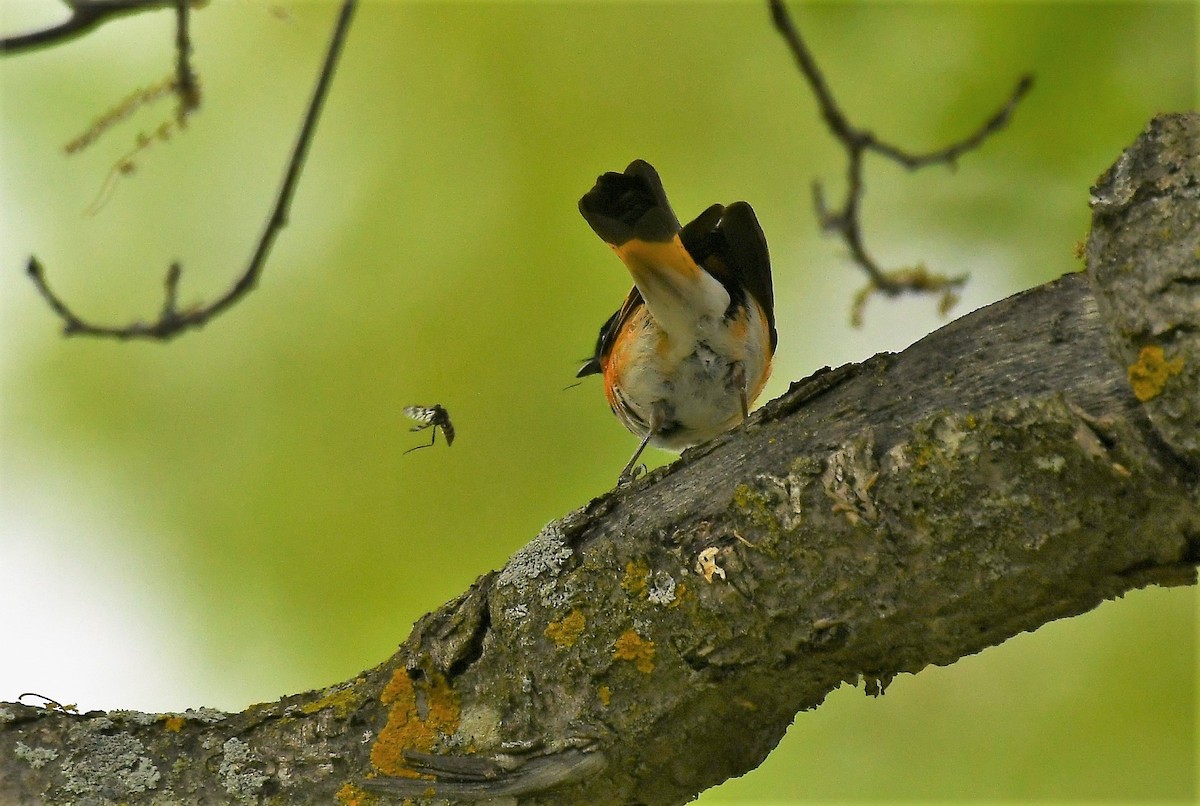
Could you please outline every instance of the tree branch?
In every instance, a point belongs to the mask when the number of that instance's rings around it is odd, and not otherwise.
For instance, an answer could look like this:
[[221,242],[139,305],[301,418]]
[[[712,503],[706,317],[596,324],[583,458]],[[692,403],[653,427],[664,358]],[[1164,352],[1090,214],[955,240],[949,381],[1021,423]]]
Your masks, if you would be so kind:
[[198,82],[190,61],[192,49],[189,24],[191,0],[175,0],[176,18],[176,72],[175,89],[180,101],[177,117],[182,120],[199,105],[200,93]]
[[249,802],[273,796],[295,802],[367,803],[377,796],[460,802],[508,796],[524,804],[673,804],[762,762],[799,710],[815,707],[839,684],[862,680],[877,693],[896,675],[944,664],[1142,586],[1195,584],[1200,553],[1196,403],[1200,396],[1200,272],[1195,257],[1200,246],[1200,114],[1159,117],[1096,188],[1088,276],[1070,275],[961,318],[902,352],[815,374],[754,414],[744,426],[550,524],[500,571],[483,575],[465,594],[423,618],[394,657],[344,684],[228,714],[203,709],[182,714],[88,713],[10,703],[0,708],[0,790],[26,801]]
[[[269,218],[246,268],[225,293],[211,302],[181,310],[174,304],[182,267],[177,263],[170,267],[165,280],[166,294],[158,319],[148,324],[140,321],[118,326],[91,323],[79,316],[49,287],[42,264],[31,255],[26,271],[39,293],[63,322],[64,336],[81,335],[125,340],[138,338],[166,341],[192,328],[199,328],[237,302],[255,287],[276,238],[287,222],[291,202],[358,0],[343,0],[327,53]],[[182,2],[178,4],[179,24],[177,31],[179,88],[182,100],[198,97],[196,83],[187,60],[190,43],[187,37],[187,6]]]
[[841,234],[855,262],[869,275],[869,285],[856,296],[852,314],[853,325],[860,326],[863,306],[871,294],[877,292],[891,296],[906,293],[941,293],[943,313],[954,303],[957,291],[967,279],[966,274],[952,277],[931,273],[923,267],[894,270],[884,270],[868,252],[863,241],[860,218],[862,196],[865,191],[862,176],[864,154],[873,151],[911,170],[937,164],[954,167],[958,158],[977,147],[1007,124],[1016,106],[1032,87],[1032,75],[1022,76],[1006,103],[973,133],[944,148],[925,153],[912,152],[881,140],[871,132],[852,125],[836,101],[821,70],[794,23],[783,0],[768,0],[774,25],[788,45],[803,76],[813,91],[826,124],[847,153],[847,191],[842,205],[836,210],[828,208],[820,181],[813,182],[814,203],[823,230]]
[[70,16],[62,22],[48,28],[0,39],[0,55],[13,55],[39,48],[62,44],[82,36],[106,22],[123,16],[146,11],[156,10],[176,4],[177,0],[63,0],[70,10]]

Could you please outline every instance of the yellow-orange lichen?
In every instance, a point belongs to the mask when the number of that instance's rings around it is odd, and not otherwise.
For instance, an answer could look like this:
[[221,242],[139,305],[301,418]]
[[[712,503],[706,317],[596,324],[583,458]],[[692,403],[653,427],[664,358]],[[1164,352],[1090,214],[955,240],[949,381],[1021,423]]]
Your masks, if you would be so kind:
[[611,688],[607,685],[602,685],[598,688],[597,693],[598,697],[602,705],[606,707],[610,704],[612,693]]
[[421,777],[418,773],[408,767],[403,752],[409,750],[427,753],[431,752],[439,738],[451,735],[458,729],[461,714],[460,703],[457,695],[442,675],[435,671],[428,672],[415,683],[405,668],[397,668],[380,695],[381,702],[389,708],[388,719],[372,746],[371,761],[375,768],[385,775],[405,777]]
[[646,592],[650,573],[650,568],[646,561],[641,559],[627,562],[624,576],[620,586],[629,593],[635,596],[640,596]]
[[1183,368],[1183,359],[1178,357],[1170,361],[1166,360],[1163,348],[1158,345],[1146,345],[1140,351],[1138,360],[1128,368],[1128,378],[1136,397],[1144,403],[1160,395],[1169,378],[1180,373]]
[[577,609],[573,609],[569,614],[559,621],[552,622],[546,627],[544,634],[553,641],[560,648],[567,648],[574,645],[586,626],[586,617]]
[[362,677],[354,680],[354,685],[328,689],[324,695],[301,706],[300,711],[305,714],[313,714],[326,709],[331,709],[335,717],[339,719],[344,718],[358,706],[361,696],[357,686],[363,683]]
[[339,789],[335,795],[337,801],[345,806],[374,806],[380,802],[377,797],[352,783],[347,782]]
[[178,732],[182,729],[186,722],[186,720],[183,716],[175,715],[166,717],[163,721],[163,724],[165,729],[170,732]]
[[615,643],[614,659],[632,661],[639,672],[650,673],[654,668],[655,646],[653,642],[642,638],[635,630],[631,629],[621,635]]

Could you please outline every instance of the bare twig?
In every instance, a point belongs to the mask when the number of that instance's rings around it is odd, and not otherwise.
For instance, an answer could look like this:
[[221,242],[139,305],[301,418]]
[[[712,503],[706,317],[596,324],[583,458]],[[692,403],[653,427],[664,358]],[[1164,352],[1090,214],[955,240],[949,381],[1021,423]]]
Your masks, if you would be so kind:
[[199,84],[190,62],[192,47],[190,38],[189,21],[190,0],[175,0],[177,22],[176,29],[176,77],[175,88],[180,102],[177,117],[179,124],[184,125],[187,115],[198,107],[200,99]]
[[136,91],[99,118],[82,134],[66,145],[64,149],[68,155],[78,153],[92,144],[118,123],[167,94],[173,94],[179,102],[172,117],[159,123],[150,133],[138,132],[133,148],[115,161],[96,198],[85,211],[85,215],[92,216],[105,205],[115,190],[119,179],[133,174],[136,168],[135,159],[156,143],[166,141],[186,128],[188,117],[199,108],[201,99],[200,84],[190,64],[191,44],[189,29],[190,6],[195,0],[174,0],[176,12],[176,64],[172,73],[159,83]]
[[950,277],[929,272],[922,266],[891,270],[884,270],[868,252],[863,242],[860,219],[861,201],[863,196],[862,163],[865,152],[873,151],[911,170],[942,163],[954,168],[959,157],[976,148],[1007,124],[1016,106],[1031,88],[1033,80],[1031,75],[1022,76],[1005,104],[972,134],[944,148],[926,153],[914,153],[880,140],[872,132],[853,126],[838,105],[815,59],[802,38],[782,0],[768,0],[774,25],[789,46],[800,70],[814,93],[824,120],[835,137],[844,147],[848,156],[846,196],[841,206],[833,210],[826,204],[823,189],[819,181],[813,183],[814,200],[822,229],[842,235],[855,262],[869,275],[869,285],[857,294],[851,321],[860,325],[862,308],[873,292],[894,296],[904,293],[940,293],[943,313],[957,300],[957,291],[967,279],[966,275]]
[[0,39],[0,55],[15,54],[38,48],[56,45],[80,37],[102,24],[118,17],[140,12],[165,8],[176,4],[176,0],[62,0],[70,9],[71,15],[62,22],[48,28]]
[[[288,212],[295,188],[357,4],[357,0],[344,0],[318,80],[269,219],[245,270],[225,293],[211,302],[181,310],[175,305],[182,267],[177,263],[171,266],[166,277],[164,304],[157,320],[149,323],[137,322],[121,326],[99,325],[88,322],[76,314],[50,289],[39,261],[34,257],[30,258],[27,270],[38,291],[63,322],[65,335],[84,335],[124,340],[140,338],[166,341],[188,329],[200,327],[235,303],[256,285],[266,259],[279,232],[287,223]],[[182,83],[187,86],[182,74],[191,72],[186,60],[186,51],[190,48],[186,33],[186,9],[179,12],[181,31],[177,40],[180,46],[179,69]]]
[[177,75],[173,72],[162,80],[154,84],[139,88],[93,121],[86,130],[64,145],[63,150],[65,154],[70,155],[80,153],[98,140],[103,134],[111,129],[118,123],[130,117],[141,108],[146,107],[169,94],[179,94]]

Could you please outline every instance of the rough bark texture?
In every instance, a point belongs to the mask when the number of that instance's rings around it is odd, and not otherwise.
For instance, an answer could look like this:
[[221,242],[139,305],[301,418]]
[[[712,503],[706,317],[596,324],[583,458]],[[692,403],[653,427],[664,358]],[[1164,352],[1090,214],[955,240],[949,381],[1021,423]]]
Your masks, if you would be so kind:
[[1146,584],[1193,584],[1200,551],[1197,475],[1200,384],[1199,117],[1159,117],[1096,188],[1088,276],[1072,275],[965,316],[903,352],[816,374],[755,414],[746,426],[686,454],[682,460],[550,524],[501,571],[484,575],[462,596],[421,620],[395,657],[345,684],[228,714],[204,710],[182,714],[70,713],[11,704],[0,707],[0,793],[26,802],[372,802],[500,799],[525,804],[672,804],[761,763],[799,709],[815,707],[844,680],[881,688],[895,675],[954,660]]

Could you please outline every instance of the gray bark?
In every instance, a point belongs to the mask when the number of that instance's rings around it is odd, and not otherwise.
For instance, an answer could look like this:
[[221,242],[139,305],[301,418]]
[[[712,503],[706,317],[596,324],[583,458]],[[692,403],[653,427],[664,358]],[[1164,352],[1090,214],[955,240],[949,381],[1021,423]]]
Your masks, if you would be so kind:
[[894,675],[944,664],[1142,586],[1195,584],[1200,545],[1197,469],[1200,462],[1200,115],[1160,116],[1095,187],[1087,274],[1070,275],[962,317],[902,353],[815,374],[754,414],[745,426],[685,454],[680,461],[551,523],[498,573],[486,573],[463,595],[422,619],[394,657],[342,685],[229,714],[202,710],[179,715],[72,713],[15,704],[0,706],[0,793],[26,802],[125,803],[325,802],[462,801],[674,804],[761,763],[799,710],[815,707],[844,680],[882,690]]

